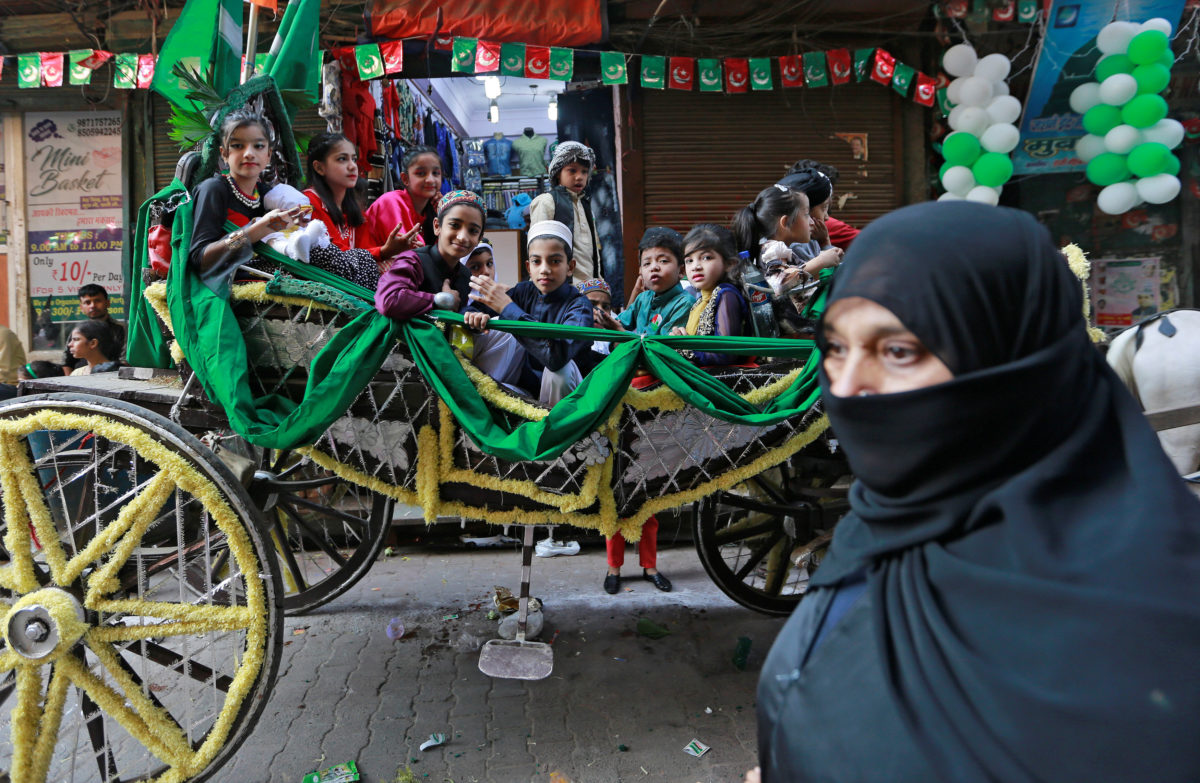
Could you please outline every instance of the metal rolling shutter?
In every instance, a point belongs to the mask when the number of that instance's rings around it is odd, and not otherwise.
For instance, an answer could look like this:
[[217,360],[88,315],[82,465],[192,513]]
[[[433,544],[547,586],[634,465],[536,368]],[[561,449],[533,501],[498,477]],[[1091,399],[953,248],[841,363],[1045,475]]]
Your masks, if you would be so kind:
[[[871,82],[815,90],[799,89],[765,91],[734,95],[715,95],[666,90],[644,90],[643,138],[645,225],[667,225],[683,232],[700,221],[729,225],[735,211],[751,201],[760,190],[777,180],[797,159],[810,158],[838,167],[840,175],[834,198],[850,195],[842,209],[834,205],[833,214],[857,227],[901,205],[903,179],[899,154],[899,98],[889,89]],[[853,160],[849,144],[834,133],[868,133],[868,163]]]
[[[154,136],[153,154],[155,178],[154,187],[155,191],[169,184],[174,176],[175,167],[181,155],[178,144],[167,136],[169,131],[170,103],[155,92],[152,97]],[[326,121],[317,115],[315,105],[309,110],[302,111],[294,123],[293,132],[299,137],[309,137],[326,130]],[[303,155],[300,163],[304,165]]]

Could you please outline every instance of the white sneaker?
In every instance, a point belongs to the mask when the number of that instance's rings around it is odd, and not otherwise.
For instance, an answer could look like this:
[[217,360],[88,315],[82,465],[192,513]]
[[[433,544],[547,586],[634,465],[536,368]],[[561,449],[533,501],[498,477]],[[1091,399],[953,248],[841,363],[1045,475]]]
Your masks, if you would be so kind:
[[540,557],[569,556],[578,554],[580,550],[580,546],[578,542],[574,541],[564,543],[555,541],[553,538],[548,538],[538,542],[535,547],[535,554]]

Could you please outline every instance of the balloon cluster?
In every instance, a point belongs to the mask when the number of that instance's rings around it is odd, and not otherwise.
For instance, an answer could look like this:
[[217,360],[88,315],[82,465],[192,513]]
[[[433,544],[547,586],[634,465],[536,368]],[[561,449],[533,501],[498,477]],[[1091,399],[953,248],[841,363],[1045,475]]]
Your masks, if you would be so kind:
[[964,199],[996,205],[1003,185],[1012,177],[1013,169],[1010,154],[1019,142],[1020,134],[1015,124],[1023,110],[1020,101],[1010,94],[1006,80],[1012,65],[1004,54],[991,54],[980,58],[969,44],[958,44],[948,49],[943,56],[943,67],[948,74],[957,77],[947,86],[947,97],[953,106],[947,120],[953,132],[943,140],[942,153],[946,163],[941,167],[940,180],[946,191],[938,200]]
[[1087,164],[1086,178],[1102,188],[1096,203],[1105,214],[1119,215],[1144,202],[1159,204],[1171,201],[1180,193],[1179,159],[1170,152],[1184,141],[1184,128],[1180,122],[1167,118],[1168,104],[1160,94],[1167,88],[1174,59],[1170,46],[1171,25],[1166,19],[1156,18],[1143,23],[1116,21],[1105,26],[1097,36],[1097,47],[1103,54],[1095,68],[1096,81],[1080,84],[1068,98],[1072,110],[1083,115],[1084,136],[1076,143],[1076,154]]

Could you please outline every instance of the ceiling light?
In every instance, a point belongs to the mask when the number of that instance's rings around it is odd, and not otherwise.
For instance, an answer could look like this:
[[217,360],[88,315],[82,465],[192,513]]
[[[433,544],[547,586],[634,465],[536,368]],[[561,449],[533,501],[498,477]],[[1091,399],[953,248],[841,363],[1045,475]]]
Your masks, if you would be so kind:
[[483,79],[485,94],[488,99],[497,99],[501,94],[501,84],[498,76],[488,76]]
[[498,105],[495,99],[490,101],[488,118],[491,123],[498,123],[499,119],[499,112]]
[[552,95],[549,103],[548,104],[548,116],[551,121],[557,121],[558,117],[558,104],[556,95]]

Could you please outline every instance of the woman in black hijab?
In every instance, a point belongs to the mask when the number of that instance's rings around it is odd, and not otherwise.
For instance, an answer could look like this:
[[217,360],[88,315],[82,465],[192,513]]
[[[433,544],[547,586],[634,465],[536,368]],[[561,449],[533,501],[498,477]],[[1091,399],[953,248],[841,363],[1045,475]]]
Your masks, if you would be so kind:
[[851,491],[852,513],[842,521],[810,591],[781,632],[764,665],[758,690],[759,751],[763,782],[950,781],[1200,781],[1200,504],[1184,489],[1136,404],[1085,336],[1080,286],[1044,228],[1025,212],[961,202],[923,204],[899,210],[873,223],[858,237],[836,277],[819,338],[824,354],[821,382],[825,406],[857,480]]

